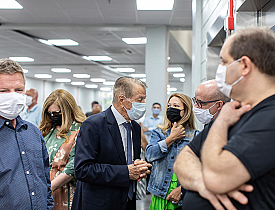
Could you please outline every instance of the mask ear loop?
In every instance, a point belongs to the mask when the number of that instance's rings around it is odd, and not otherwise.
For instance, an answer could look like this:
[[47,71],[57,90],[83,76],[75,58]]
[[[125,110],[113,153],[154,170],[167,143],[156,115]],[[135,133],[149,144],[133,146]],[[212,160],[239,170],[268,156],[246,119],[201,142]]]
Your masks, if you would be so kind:
[[[209,110],[213,107],[215,107],[213,106],[217,104],[217,102],[220,102],[218,101],[216,102],[214,103],[216,104],[214,104],[209,108],[207,109]],[[218,112],[218,109],[212,116],[214,117]],[[210,113],[210,112],[209,111],[209,113]]]

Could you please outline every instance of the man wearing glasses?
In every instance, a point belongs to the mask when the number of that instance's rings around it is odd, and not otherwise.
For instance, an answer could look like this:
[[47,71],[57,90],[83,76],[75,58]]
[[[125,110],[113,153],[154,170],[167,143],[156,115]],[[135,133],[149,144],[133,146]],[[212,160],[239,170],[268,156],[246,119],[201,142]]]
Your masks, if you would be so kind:
[[230,98],[229,98],[222,93],[219,89],[217,85],[216,80],[212,79],[214,80],[209,80],[200,84],[196,89],[195,92],[195,96],[196,97],[192,98],[194,104],[193,109],[194,114],[199,121],[203,124],[207,124],[212,120],[216,118],[222,107],[225,103],[230,101]]

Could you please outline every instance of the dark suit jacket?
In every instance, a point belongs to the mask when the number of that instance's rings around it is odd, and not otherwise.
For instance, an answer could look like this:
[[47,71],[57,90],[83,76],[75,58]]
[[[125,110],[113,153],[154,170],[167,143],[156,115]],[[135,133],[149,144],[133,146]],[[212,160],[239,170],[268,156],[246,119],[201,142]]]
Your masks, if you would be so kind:
[[[75,175],[77,182],[73,203],[72,210],[80,210],[84,209],[95,210],[119,210],[124,209],[128,197],[129,177],[129,173],[120,132],[115,118],[110,107],[105,111],[92,116],[82,123],[76,142],[75,151]],[[132,134],[134,155],[134,159],[140,159],[141,143],[140,125],[132,120]]]

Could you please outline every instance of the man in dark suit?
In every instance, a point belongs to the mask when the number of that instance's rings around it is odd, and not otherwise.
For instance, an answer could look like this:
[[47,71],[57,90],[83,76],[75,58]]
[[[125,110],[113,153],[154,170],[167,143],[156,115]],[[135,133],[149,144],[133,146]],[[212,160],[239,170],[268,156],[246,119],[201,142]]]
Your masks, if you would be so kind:
[[75,149],[75,176],[78,181],[77,184],[72,209],[75,210],[87,209],[96,210],[136,210],[135,191],[136,184],[135,180],[140,180],[145,177],[149,171],[148,169],[151,165],[142,160],[139,160],[141,148],[141,128],[135,121],[143,116],[145,112],[146,84],[139,80],[131,77],[120,77],[116,82],[114,86],[113,97],[113,104],[107,110],[96,115],[89,117],[81,126]]

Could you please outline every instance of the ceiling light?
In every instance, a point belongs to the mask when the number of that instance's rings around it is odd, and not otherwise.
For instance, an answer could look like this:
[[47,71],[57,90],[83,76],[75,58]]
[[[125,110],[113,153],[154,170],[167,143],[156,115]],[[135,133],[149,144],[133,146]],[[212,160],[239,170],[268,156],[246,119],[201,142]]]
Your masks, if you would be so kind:
[[29,72],[28,71],[27,69],[23,69],[23,71],[25,74]]
[[85,82],[79,81],[77,82],[71,82],[72,85],[85,85]]
[[115,70],[118,72],[135,72],[135,69],[133,68],[116,68]]
[[99,89],[102,91],[111,91],[112,89],[108,87],[103,87]]
[[58,78],[54,80],[57,82],[65,82],[63,83],[71,82],[71,79],[65,78]]
[[132,74],[129,76],[136,78],[145,78],[146,76],[146,74]]
[[23,6],[18,3],[17,1],[13,0],[0,0],[0,9],[23,9]]
[[64,68],[52,68],[51,71],[57,73],[69,73],[72,71],[70,69]]
[[33,58],[27,57],[9,57],[9,59],[19,62],[32,62],[35,60]]
[[146,78],[143,78],[139,80],[143,81],[141,82],[146,82]]
[[110,61],[113,59],[111,57],[107,56],[83,56],[84,59],[91,61],[91,60],[94,61]]
[[183,68],[179,67],[168,67],[167,70],[167,72],[182,72],[183,70]]
[[105,79],[101,78],[91,78],[90,81],[93,82],[105,82]]
[[137,11],[138,10],[171,10],[173,9],[174,1],[175,0],[136,0]]
[[170,60],[171,58],[172,57],[167,57],[167,60]]
[[146,44],[147,42],[147,38],[145,37],[138,37],[136,38],[122,38],[122,42],[123,41],[128,44]]
[[44,44],[51,46],[52,46],[54,45],[47,40],[42,39],[38,39],[36,40]]
[[44,79],[48,78],[52,78],[52,75],[48,74],[34,74],[34,77],[39,78],[46,78]]
[[79,45],[79,43],[73,40],[69,39],[50,39],[52,40],[48,40],[48,42],[54,45],[59,46],[74,46]]
[[185,78],[180,78],[180,82],[185,82]]
[[178,91],[177,90],[177,88],[175,88],[169,87],[171,88],[167,88],[167,91],[172,92]]
[[114,85],[116,83],[113,81],[106,81],[102,83],[105,85]]
[[99,86],[95,84],[86,84],[85,87],[88,88],[97,88]]
[[182,77],[185,77],[185,74],[183,73],[176,73],[172,75],[176,78]]
[[90,75],[88,74],[73,74],[73,77],[78,78],[90,78]]

